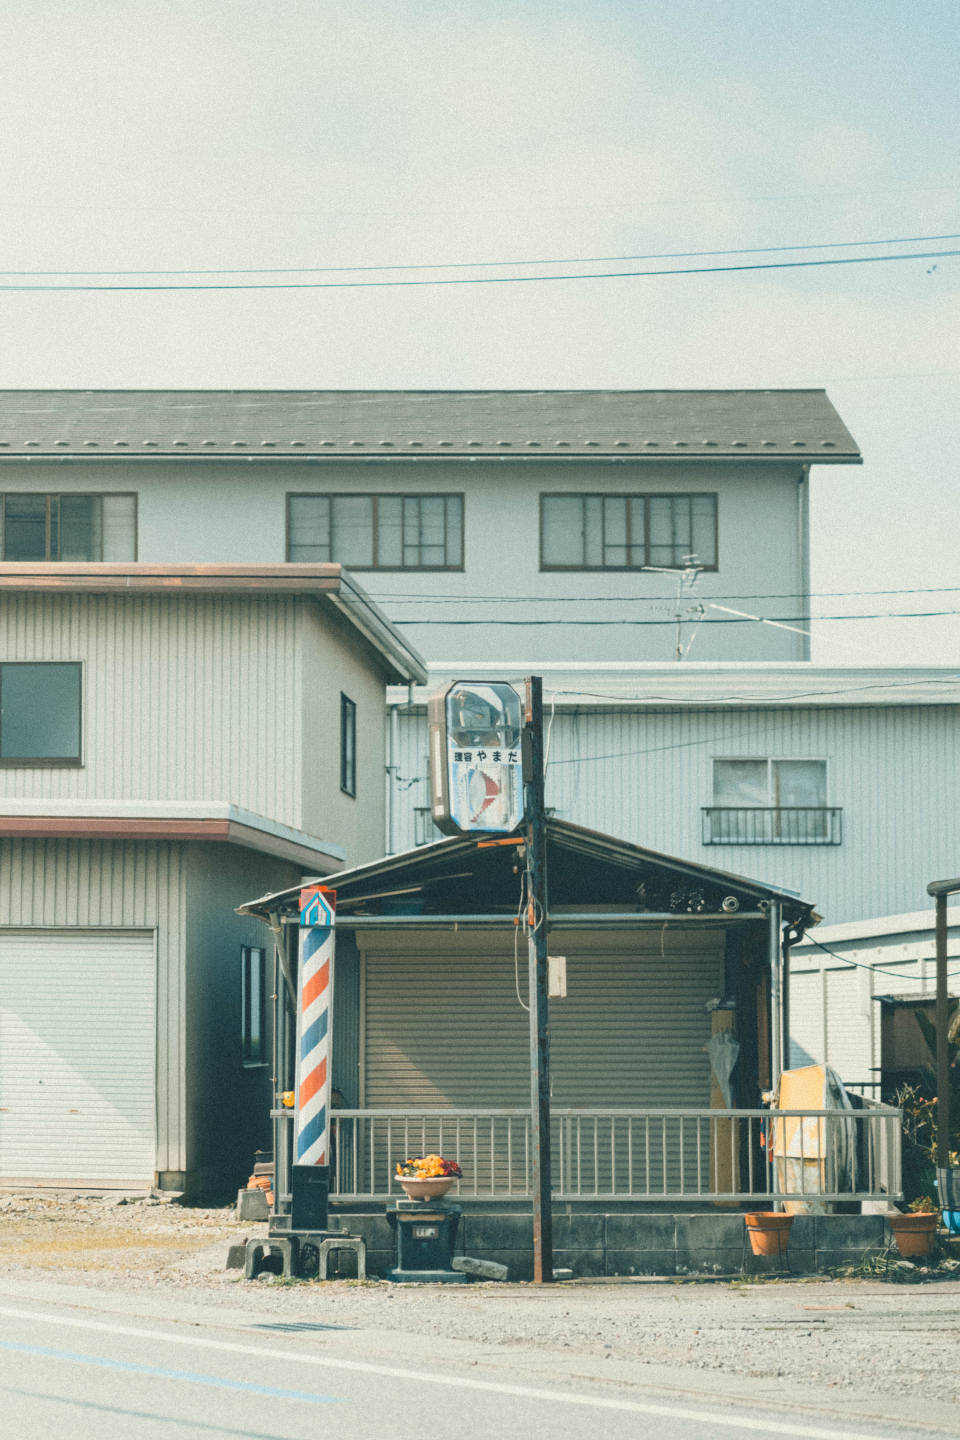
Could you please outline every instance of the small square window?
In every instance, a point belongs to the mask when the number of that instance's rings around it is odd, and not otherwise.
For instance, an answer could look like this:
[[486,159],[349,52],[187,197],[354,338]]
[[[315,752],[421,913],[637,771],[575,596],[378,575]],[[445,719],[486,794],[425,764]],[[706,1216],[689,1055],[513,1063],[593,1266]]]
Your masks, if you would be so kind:
[[81,761],[81,665],[77,663],[15,663],[0,663],[0,763],[11,766],[48,765],[79,765]]
[[266,953],[263,948],[243,946],[241,951],[242,1017],[241,1052],[243,1065],[249,1068],[267,1065],[266,984]]
[[356,797],[356,703],[341,692],[340,725],[340,789],[351,797]]

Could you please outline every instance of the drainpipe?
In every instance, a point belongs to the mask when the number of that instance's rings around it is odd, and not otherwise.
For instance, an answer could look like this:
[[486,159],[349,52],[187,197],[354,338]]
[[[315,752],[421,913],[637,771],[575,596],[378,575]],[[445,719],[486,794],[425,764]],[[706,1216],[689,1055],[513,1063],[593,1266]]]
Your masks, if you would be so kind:
[[772,900],[768,913],[768,955],[770,971],[770,1050],[771,1090],[776,1091],[783,1065],[781,997],[781,904]]
[[387,737],[386,796],[385,810],[386,818],[385,851],[387,855],[395,854],[396,814],[396,758],[398,746],[398,702],[391,702],[389,706],[388,733]]
[[[809,542],[809,465],[803,465],[801,469],[797,490],[798,508],[797,516],[798,524],[798,555],[800,584],[799,588],[803,596],[804,614],[810,616],[810,590],[811,584]],[[809,662],[811,651],[811,637],[805,633],[802,637],[802,646],[801,659]]]

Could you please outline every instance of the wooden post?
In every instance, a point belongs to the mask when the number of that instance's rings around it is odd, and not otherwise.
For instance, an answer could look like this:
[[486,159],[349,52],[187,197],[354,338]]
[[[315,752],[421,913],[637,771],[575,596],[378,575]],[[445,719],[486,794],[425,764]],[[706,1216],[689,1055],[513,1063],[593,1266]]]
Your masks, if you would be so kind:
[[542,679],[534,675],[525,682],[525,725],[523,733],[523,762],[527,896],[529,1025],[533,1170],[533,1223],[534,1283],[549,1283],[553,1281],[551,1152],[550,1145],[550,1088],[548,1018],[547,955],[548,912],[543,757]]
[[937,1167],[946,1168],[949,1162],[951,1114],[948,1031],[949,1019],[947,972],[947,893],[937,893],[936,898],[936,1056],[937,1078]]

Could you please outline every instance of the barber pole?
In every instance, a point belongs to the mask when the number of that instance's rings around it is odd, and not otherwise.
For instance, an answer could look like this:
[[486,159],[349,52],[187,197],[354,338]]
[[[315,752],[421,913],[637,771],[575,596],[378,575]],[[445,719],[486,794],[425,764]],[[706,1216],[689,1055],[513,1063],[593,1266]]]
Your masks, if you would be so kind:
[[314,885],[300,891],[300,906],[296,1102],[294,1153],[297,1165],[326,1165],[329,1149],[329,1111],[332,1003],[335,937],[335,891]]

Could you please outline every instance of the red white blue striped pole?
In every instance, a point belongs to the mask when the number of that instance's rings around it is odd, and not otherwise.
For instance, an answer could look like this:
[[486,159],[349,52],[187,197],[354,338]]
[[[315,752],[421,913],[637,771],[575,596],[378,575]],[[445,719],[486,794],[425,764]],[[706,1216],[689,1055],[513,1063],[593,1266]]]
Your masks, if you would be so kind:
[[335,934],[335,891],[314,885],[300,891],[296,1098],[294,1161],[300,1165],[326,1165],[329,1151],[329,1110]]

